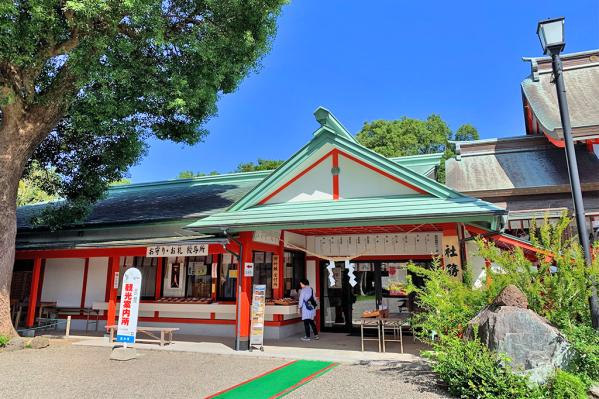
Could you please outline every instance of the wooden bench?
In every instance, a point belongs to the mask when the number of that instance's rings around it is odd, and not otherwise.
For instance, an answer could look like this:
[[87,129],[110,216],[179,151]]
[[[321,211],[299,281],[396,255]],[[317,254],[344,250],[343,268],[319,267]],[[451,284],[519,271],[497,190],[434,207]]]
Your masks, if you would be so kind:
[[[136,341],[144,342],[159,343],[161,347],[167,344],[171,344],[173,340],[173,333],[179,330],[179,328],[161,327],[150,327],[138,326],[136,331],[152,338],[148,339],[146,338],[136,339]],[[114,342],[115,334],[117,330],[118,326],[114,325],[106,326],[106,328],[110,335],[110,343]],[[153,333],[161,332],[159,337]]]

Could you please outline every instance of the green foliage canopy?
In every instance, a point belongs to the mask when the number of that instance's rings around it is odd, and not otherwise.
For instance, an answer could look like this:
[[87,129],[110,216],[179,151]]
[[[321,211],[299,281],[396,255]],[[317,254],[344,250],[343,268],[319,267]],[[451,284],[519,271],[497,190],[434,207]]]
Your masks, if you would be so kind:
[[479,139],[478,131],[472,124],[461,125],[454,134],[445,121],[438,114],[431,114],[425,120],[403,117],[397,120],[376,120],[372,122],[366,122],[356,136],[357,141],[366,147],[386,157],[393,157],[426,154],[444,152],[437,175],[437,180],[443,183],[445,182],[445,160],[455,155],[449,141],[463,141]]
[[457,130],[455,136],[447,124],[439,115],[432,114],[425,120],[403,117],[397,120],[379,120],[364,123],[362,129],[357,133],[356,138],[361,144],[387,157],[393,157],[443,152],[448,148],[449,140],[472,140],[480,138],[475,127],[469,124],[463,125]]
[[262,56],[267,52],[276,28],[276,19],[285,0],[46,0],[1,2],[0,10],[0,123],[10,120],[30,111],[29,119],[39,118],[39,129],[30,133],[28,148],[37,148],[34,153],[25,155],[45,169],[53,168],[62,179],[51,194],[68,200],[51,215],[46,215],[45,222],[54,225],[83,217],[89,204],[102,196],[110,182],[120,180],[131,165],[135,164],[146,151],[145,140],[151,137],[189,144],[197,143],[207,134],[202,125],[215,113],[219,93],[231,93],[247,74],[256,69]]
[[279,167],[284,161],[282,160],[272,160],[258,159],[256,163],[252,162],[242,163],[237,166],[235,172],[245,172],[258,171],[273,170]]
[[56,186],[60,185],[60,178],[53,169],[43,169],[35,161],[30,164],[25,178],[20,180],[17,195],[17,206],[19,206],[48,201],[57,199],[59,197],[48,193],[56,191]]

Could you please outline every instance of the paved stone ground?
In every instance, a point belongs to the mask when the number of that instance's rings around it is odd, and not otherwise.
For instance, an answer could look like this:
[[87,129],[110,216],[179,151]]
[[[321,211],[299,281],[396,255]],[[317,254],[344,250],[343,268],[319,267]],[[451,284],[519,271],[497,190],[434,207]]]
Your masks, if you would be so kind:
[[[287,362],[283,359],[260,358],[163,351],[139,351],[140,357],[132,361],[118,362],[109,360],[110,348],[74,346],[66,342],[54,341],[49,348],[38,350],[27,349],[12,353],[0,352],[0,399],[27,398],[201,398],[232,386]],[[378,398],[410,398],[419,399],[448,397],[440,394],[432,376],[418,364],[403,362],[376,362],[364,365],[341,365],[330,372],[291,393],[287,398]]]
[[319,398],[334,399],[363,398],[426,399],[451,398],[438,384],[434,374],[430,372],[429,368],[422,363],[406,362],[396,362],[376,361],[369,364],[352,365],[342,364],[309,383],[302,386],[284,398],[289,399]]

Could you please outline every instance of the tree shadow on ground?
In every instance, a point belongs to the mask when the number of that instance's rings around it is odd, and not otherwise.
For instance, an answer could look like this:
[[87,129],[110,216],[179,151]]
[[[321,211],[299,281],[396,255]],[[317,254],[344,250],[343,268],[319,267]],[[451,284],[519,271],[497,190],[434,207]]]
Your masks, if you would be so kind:
[[447,391],[447,385],[442,381],[438,377],[427,362],[423,360],[417,361],[361,361],[357,366],[368,366],[374,370],[370,371],[376,374],[395,377],[401,377],[404,381],[412,384],[418,387],[417,390],[421,392],[433,393],[446,398],[451,398]]

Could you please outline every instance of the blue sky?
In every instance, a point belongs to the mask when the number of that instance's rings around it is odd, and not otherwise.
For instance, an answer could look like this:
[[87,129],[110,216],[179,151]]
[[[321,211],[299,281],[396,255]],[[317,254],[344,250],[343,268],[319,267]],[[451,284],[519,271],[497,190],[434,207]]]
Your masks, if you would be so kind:
[[211,133],[204,141],[192,147],[168,142],[151,141],[148,155],[130,171],[132,182],[142,182],[175,178],[181,170],[231,172],[239,163],[258,159],[286,159],[309,140],[317,125],[312,113],[319,104],[329,108],[352,133],[358,132],[364,122],[379,119],[396,119],[402,116],[424,118],[432,112],[440,114],[454,130],[464,123],[471,123],[478,128],[482,138],[504,137],[525,134],[519,83],[529,74],[529,64],[521,61],[521,56],[541,56],[536,30],[538,20],[558,16],[566,16],[566,53],[599,48],[599,4],[597,0],[545,1],[504,1],[295,0],[283,9],[272,50],[263,60],[261,69],[243,81],[236,92],[222,97],[218,104],[219,112],[206,126]]

